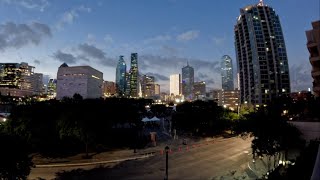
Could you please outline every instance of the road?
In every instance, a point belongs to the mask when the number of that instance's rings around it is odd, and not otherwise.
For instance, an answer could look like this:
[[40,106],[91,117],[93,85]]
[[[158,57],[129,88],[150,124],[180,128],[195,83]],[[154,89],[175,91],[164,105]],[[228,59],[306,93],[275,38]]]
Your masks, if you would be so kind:
[[[180,179],[188,179],[192,180],[199,179],[213,179],[223,175],[229,174],[233,171],[241,174],[245,173],[250,175],[248,168],[248,163],[251,159],[251,139],[231,138],[226,139],[222,139],[213,143],[205,143],[195,147],[189,146],[188,151],[186,146],[182,146],[181,150],[177,147],[172,147],[172,151],[169,155],[169,180]],[[32,169],[29,179],[36,179],[40,177],[44,179],[69,179],[73,177],[72,179],[115,179],[119,180],[124,179],[146,179],[159,180],[164,178],[165,170],[165,154],[161,155],[159,151],[156,155],[145,159],[136,160],[117,163],[110,163],[103,166],[89,165],[77,167],[64,167],[36,168]],[[55,173],[60,172],[60,174]]]

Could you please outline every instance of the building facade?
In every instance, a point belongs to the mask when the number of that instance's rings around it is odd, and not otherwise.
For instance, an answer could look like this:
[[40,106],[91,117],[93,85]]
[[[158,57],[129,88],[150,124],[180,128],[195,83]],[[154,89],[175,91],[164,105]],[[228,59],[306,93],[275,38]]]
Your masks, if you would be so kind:
[[160,96],[160,85],[158,84],[154,84],[155,94],[155,96],[159,98]]
[[30,96],[38,94],[38,89],[35,89],[35,85],[36,87],[38,82],[37,80],[39,74],[35,75],[33,66],[28,65],[28,63],[22,62],[20,63],[0,63],[0,93],[3,95],[8,95],[12,96],[21,97]]
[[313,78],[313,90],[314,94],[316,97],[320,97],[320,20],[318,21],[312,22],[312,25],[313,29],[308,31],[306,31],[307,41],[307,47],[310,54],[309,59],[310,62],[312,66],[312,69],[311,74]]
[[117,93],[116,90],[116,83],[111,81],[104,81],[103,84],[103,96],[105,97],[109,97],[113,96]]
[[126,64],[123,57],[125,56],[120,56],[119,59],[116,70],[116,87],[118,96],[124,96],[126,89]]
[[170,88],[169,86],[170,95],[181,95],[181,75],[179,74],[174,74],[170,75],[170,85],[169,83]]
[[143,75],[141,78],[141,89],[142,97],[145,98],[153,98],[155,94],[155,88],[154,83],[155,85],[155,80],[154,76],[147,75]]
[[236,88],[235,90],[222,90],[221,93],[221,103],[218,104],[220,104],[225,108],[227,108],[233,111],[237,111],[240,106],[239,101],[239,92]]
[[234,86],[233,71],[233,67],[232,60],[229,55],[224,55],[221,59],[221,71],[222,85],[222,89],[227,90],[234,90]]
[[33,80],[33,84],[34,94],[36,95],[40,95],[44,94],[45,90],[43,82],[43,74],[41,73],[34,73]]
[[64,97],[68,97],[72,98],[76,92],[79,94],[85,99],[90,98],[88,99],[98,98],[102,97],[103,74],[103,73],[89,66],[76,66],[70,67],[64,63],[59,68],[57,74],[57,94],[56,99],[60,100]]
[[130,77],[130,97],[132,97],[134,98],[139,96],[139,79],[138,62],[138,54],[136,53],[132,53],[131,56],[131,60]]
[[194,76],[194,68],[188,65],[182,68],[182,93],[184,96],[185,100],[193,100],[193,94]]
[[240,99],[241,103],[246,102],[250,104],[264,104],[269,102],[274,98],[284,95],[289,95],[290,91],[290,84],[288,62],[285,43],[279,18],[274,9],[260,1],[258,4],[245,7],[240,10],[241,13],[234,28],[235,38],[235,44],[237,64],[240,84]]
[[201,99],[205,98],[206,94],[206,83],[203,81],[199,81],[201,82],[195,82],[194,85],[193,91],[195,99]]
[[54,98],[56,97],[57,87],[57,79],[49,79],[47,87],[47,94],[49,97],[50,98]]

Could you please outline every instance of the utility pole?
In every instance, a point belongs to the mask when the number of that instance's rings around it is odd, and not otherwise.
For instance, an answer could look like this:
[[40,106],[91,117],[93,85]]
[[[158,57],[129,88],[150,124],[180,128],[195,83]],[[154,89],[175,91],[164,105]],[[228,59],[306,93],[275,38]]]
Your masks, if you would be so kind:
[[168,157],[169,149],[171,149],[167,146],[165,147],[166,157],[166,167],[165,176],[164,180],[168,180]]

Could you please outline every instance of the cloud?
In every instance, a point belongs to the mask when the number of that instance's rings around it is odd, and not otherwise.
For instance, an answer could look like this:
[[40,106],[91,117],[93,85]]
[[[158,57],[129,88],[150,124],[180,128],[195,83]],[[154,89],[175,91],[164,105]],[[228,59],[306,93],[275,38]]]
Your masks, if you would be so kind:
[[38,10],[42,12],[46,9],[45,8],[49,6],[49,4],[48,0],[0,0],[1,3],[16,5],[29,9],[36,10]]
[[192,30],[188,31],[178,35],[177,38],[178,41],[188,41],[196,39],[199,35],[200,31],[196,30]]
[[162,45],[164,46],[161,46],[161,50],[163,50],[165,54],[172,55],[176,55],[179,51],[179,49],[177,48],[166,45]]
[[78,45],[78,50],[80,51],[82,58],[90,59],[93,58],[99,61],[97,62],[100,63],[105,66],[115,67],[116,65],[116,60],[111,58],[107,58],[105,52],[104,52],[100,49],[93,45],[90,45],[86,43],[83,43]]
[[145,45],[146,44],[152,43],[163,42],[168,41],[172,39],[170,35],[160,35],[144,40]]
[[79,15],[81,12],[85,12],[89,13],[91,12],[91,8],[86,7],[82,5],[82,6],[72,9],[71,10],[64,13],[61,18],[56,25],[56,28],[59,30],[63,29],[64,26],[68,24],[72,24],[77,17],[79,17]]
[[220,37],[215,36],[211,38],[214,43],[218,46],[223,45],[224,44],[226,40],[226,36]]
[[168,77],[157,73],[147,72],[146,75],[153,76],[155,77],[155,81],[161,80],[159,81],[163,80],[161,81],[166,81],[170,79]]
[[198,72],[198,77],[201,79],[208,78],[208,75],[200,72]]
[[100,59],[105,59],[106,57],[105,58],[105,53],[100,49],[94,46],[95,45],[90,45],[86,43],[82,44],[79,44],[78,49],[85,55],[93,58]]
[[32,44],[37,45],[46,37],[50,37],[52,36],[50,28],[47,25],[36,22],[34,22],[30,24],[17,24],[13,22],[8,22],[0,25],[0,50],[4,50],[7,48],[20,48],[27,45]]
[[104,38],[104,41],[108,44],[110,44],[114,42],[114,41],[111,35],[110,34],[106,34]]
[[59,61],[64,63],[71,64],[75,64],[76,62],[76,57],[74,55],[67,53],[62,52],[62,51],[59,50],[53,54],[53,58],[54,58]]
[[311,89],[312,85],[312,80],[311,71],[311,67],[309,64],[307,67],[305,63],[300,63],[302,64],[293,64],[290,68],[290,76],[292,91],[294,92],[296,91],[307,90],[306,88],[310,87]]
[[34,62],[34,64],[40,65],[40,61],[35,59],[33,62]]

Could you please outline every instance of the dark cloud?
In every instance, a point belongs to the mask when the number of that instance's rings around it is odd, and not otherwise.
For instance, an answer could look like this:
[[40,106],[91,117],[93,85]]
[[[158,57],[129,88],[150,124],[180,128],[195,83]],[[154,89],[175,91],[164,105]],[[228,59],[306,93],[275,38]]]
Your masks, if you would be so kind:
[[34,62],[34,64],[40,65],[40,61],[35,59],[33,62]]
[[307,90],[307,88],[312,87],[312,82],[311,69],[311,65],[307,65],[304,63],[300,63],[302,64],[295,64],[290,67],[290,76],[292,91],[296,91]]
[[51,31],[49,26],[36,22],[34,22],[30,24],[17,24],[13,22],[8,22],[0,25],[0,50],[4,50],[7,48],[20,48],[27,45],[32,44],[37,45],[46,37],[50,37],[52,36]]
[[75,64],[76,62],[76,57],[74,55],[67,53],[62,52],[59,50],[53,54],[53,57],[61,62],[63,62],[69,64]]
[[161,80],[159,81],[166,81],[170,79],[166,76],[156,73],[149,72],[147,73],[146,74],[146,75],[153,76],[155,77],[155,81]]
[[102,65],[114,67],[116,66],[116,60],[111,58],[107,58],[105,52],[104,52],[100,49],[93,45],[90,45],[86,43],[78,45],[78,50],[79,48],[81,55],[79,56],[85,59],[89,59],[93,58],[99,61],[98,63],[101,63]]
[[200,72],[198,72],[198,77],[201,79],[208,78],[208,75]]

